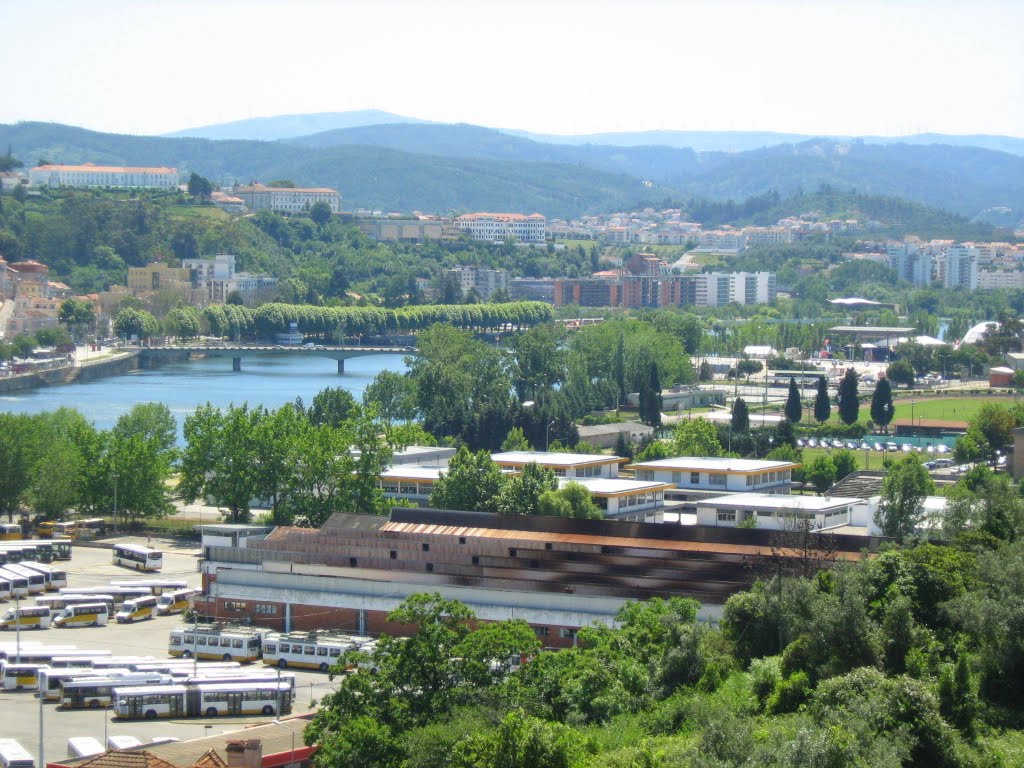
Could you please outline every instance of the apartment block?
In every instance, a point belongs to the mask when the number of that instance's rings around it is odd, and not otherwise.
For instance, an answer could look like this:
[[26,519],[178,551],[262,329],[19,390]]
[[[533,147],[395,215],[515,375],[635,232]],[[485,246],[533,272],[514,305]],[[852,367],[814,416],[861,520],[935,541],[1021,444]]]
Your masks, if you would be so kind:
[[456,267],[444,270],[445,274],[454,276],[458,283],[463,294],[473,289],[483,300],[487,301],[497,291],[508,291],[509,285],[509,273],[505,270],[498,270],[475,266],[456,266]]
[[775,274],[768,272],[709,273],[686,275],[624,275],[616,273],[596,275],[586,278],[560,278],[555,280],[554,306],[572,304],[582,306],[635,308],[639,307],[692,306],[716,307],[732,303],[747,305],[769,303],[774,300],[777,292]]
[[963,245],[956,245],[946,248],[943,284],[945,288],[973,290],[978,288],[978,249],[973,246]]
[[134,295],[163,290],[189,290],[192,286],[192,270],[186,267],[171,267],[163,263],[152,263],[143,267],[128,267],[128,289]]
[[513,213],[491,213],[482,212],[462,215],[454,219],[454,225],[460,232],[475,240],[494,243],[509,240],[520,243],[528,243],[541,244],[545,242],[546,234],[546,220],[543,215],[536,213],[528,215]]
[[899,279],[908,281],[917,286],[927,286],[932,283],[934,263],[932,254],[929,250],[922,248],[918,242],[887,243],[886,252],[889,264],[896,272]]

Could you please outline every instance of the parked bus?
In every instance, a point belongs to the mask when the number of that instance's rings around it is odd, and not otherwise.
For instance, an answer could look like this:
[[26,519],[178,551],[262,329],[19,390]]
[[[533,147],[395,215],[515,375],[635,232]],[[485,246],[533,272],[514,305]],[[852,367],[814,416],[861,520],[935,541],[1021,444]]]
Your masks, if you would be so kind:
[[118,587],[146,589],[151,594],[155,596],[160,596],[166,592],[184,589],[188,587],[187,581],[183,579],[170,579],[146,578],[144,579],[118,580],[109,582],[114,586]]
[[40,558],[40,550],[35,544],[26,542],[0,542],[0,559],[2,559],[4,565],[26,561],[38,561]]
[[257,660],[260,656],[262,639],[269,631],[250,627],[198,624],[191,627],[184,627],[172,630],[170,634],[169,651],[170,656],[206,659],[220,659],[226,661],[248,662]]
[[51,609],[51,614],[56,614],[65,608],[74,605],[79,605],[85,603],[105,603],[108,608],[108,614],[112,615],[115,611],[115,601],[113,596],[105,594],[88,594],[80,595],[76,594],[68,595],[59,594],[55,595],[43,595],[35,597],[35,604],[44,605]]
[[38,673],[37,688],[45,701],[60,701],[62,693],[62,685],[68,681],[100,675],[114,677],[132,672],[126,668],[112,668],[98,672],[92,669],[72,668],[63,668],[41,667]]
[[8,572],[13,573],[26,579],[28,584],[29,595],[40,594],[46,591],[46,577],[41,573],[30,569],[18,563],[10,563],[2,567]]
[[73,537],[80,540],[90,540],[106,534],[106,524],[105,518],[90,518],[78,520]]
[[23,539],[21,524],[15,523],[0,523],[0,541],[13,541]]
[[34,761],[31,755],[16,740],[7,738],[0,738],[0,768],[34,768]]
[[368,642],[372,638],[313,632],[284,634],[272,633],[265,638],[263,645],[263,662],[284,669],[292,666],[319,670],[325,672],[340,661],[340,657],[348,650],[355,649]]
[[38,558],[42,562],[51,562],[55,560],[67,561],[71,559],[72,553],[72,545],[70,541],[66,540],[51,540],[33,540],[32,542],[40,551],[49,553],[48,559]]
[[68,627],[103,626],[108,624],[110,615],[107,602],[87,602],[66,607],[58,614],[54,616],[51,623],[56,627]]
[[244,667],[238,662],[226,662],[198,661],[194,659],[171,659],[161,661],[130,663],[129,667],[136,671],[166,672],[176,677],[186,677],[198,674],[213,673],[223,671],[241,671]]
[[289,683],[238,683],[200,683],[185,685],[116,688],[115,717],[127,719],[153,719],[161,717],[185,717],[260,714],[266,716],[290,714],[293,694]]
[[144,571],[159,571],[162,567],[162,552],[154,549],[137,545],[123,544],[114,546],[112,560],[114,564]]
[[183,677],[176,677],[173,684],[224,683],[245,682],[288,683],[294,692],[296,685],[296,675],[292,672],[265,669],[253,671],[245,668],[234,670],[224,670],[218,673],[200,669],[200,674]]
[[74,521],[63,522],[53,521],[42,521],[37,526],[36,533],[38,538],[43,539],[69,539],[73,537],[76,525]]
[[115,609],[119,610],[127,600],[148,596],[149,592],[145,589],[137,588],[116,587],[112,585],[106,586],[84,587],[70,587],[59,590],[61,596],[80,596],[101,595],[113,597]]
[[67,744],[67,757],[70,759],[76,759],[90,757],[103,754],[106,750],[103,744],[93,737],[73,737],[68,739]]
[[38,672],[46,666],[38,663],[14,663],[6,660],[0,663],[0,684],[3,690],[35,690],[38,685]]
[[198,594],[199,590],[192,588],[185,588],[165,592],[158,597],[157,612],[160,615],[166,615],[182,613],[189,607],[190,598],[194,595]]
[[144,743],[135,737],[126,735],[112,735],[107,737],[107,748],[110,750],[126,750],[140,746]]
[[12,587],[11,580],[8,578],[0,576],[0,600],[8,600],[12,595]]
[[47,591],[55,591],[67,587],[67,572],[61,568],[56,568],[51,565],[40,562],[26,562],[19,563],[24,567],[43,574],[46,579],[46,587]]
[[169,675],[156,673],[138,673],[126,672],[124,674],[81,677],[63,682],[60,702],[62,707],[72,708],[110,706],[113,702],[114,688],[126,686],[134,687],[163,686],[172,684],[173,680]]
[[76,664],[84,657],[105,653],[109,655],[109,651],[90,651],[63,649],[57,649],[45,646],[22,648],[21,652],[8,651],[5,661],[20,660],[21,662],[32,663],[49,666],[56,668],[82,668],[71,666]]
[[30,653],[48,653],[47,661],[54,656],[66,652],[76,652],[76,646],[70,645],[47,645],[40,641],[23,638],[19,641],[6,641],[0,642],[0,661],[8,659],[17,659],[19,655],[23,658]]
[[26,606],[18,608],[10,608],[0,616],[0,630],[11,630],[18,628],[23,630],[30,629],[48,629],[50,620],[50,610],[43,606]]
[[5,567],[0,567],[0,578],[10,584],[10,595],[17,597],[26,597],[29,593],[29,585],[28,578],[7,570]]
[[150,595],[149,596],[136,598],[126,601],[115,615],[115,618],[118,623],[131,623],[142,620],[150,619],[154,617],[158,601],[157,597]]

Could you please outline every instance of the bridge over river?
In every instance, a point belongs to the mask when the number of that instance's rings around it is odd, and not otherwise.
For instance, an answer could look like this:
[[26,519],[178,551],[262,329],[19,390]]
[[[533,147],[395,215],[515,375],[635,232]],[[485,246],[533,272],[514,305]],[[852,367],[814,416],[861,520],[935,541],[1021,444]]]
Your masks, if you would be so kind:
[[197,344],[165,347],[144,347],[139,349],[140,365],[144,367],[154,367],[163,363],[180,361],[194,357],[217,358],[231,358],[233,371],[241,371],[242,359],[248,355],[264,355],[326,357],[336,360],[339,374],[344,373],[345,360],[362,356],[392,354],[413,355],[417,353],[416,348],[409,346],[379,347],[363,346],[334,346],[330,345],[298,346],[247,344],[208,345]]

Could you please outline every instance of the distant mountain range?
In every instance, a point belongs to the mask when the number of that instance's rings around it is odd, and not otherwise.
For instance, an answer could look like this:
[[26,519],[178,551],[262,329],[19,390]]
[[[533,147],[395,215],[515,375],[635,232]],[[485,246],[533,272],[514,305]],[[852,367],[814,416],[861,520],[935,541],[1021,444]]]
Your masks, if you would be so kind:
[[[30,165],[42,157],[50,161],[174,165],[184,172],[195,171],[220,183],[288,178],[299,184],[329,185],[340,189],[349,208],[439,212],[494,209],[542,212],[557,218],[630,207],[642,201],[686,200],[692,197],[738,200],[772,190],[787,194],[824,185],[866,193],[896,196],[1003,226],[1015,225],[1024,218],[1024,156],[1001,150],[926,141],[889,143],[867,139],[808,138],[739,151],[709,150],[654,144],[567,143],[570,137],[549,137],[560,141],[539,141],[525,135],[471,125],[406,122],[402,116],[374,111],[262,118],[195,130],[224,135],[247,131],[265,140],[121,136],[55,124],[33,123],[0,126],[0,146],[8,145]],[[767,133],[700,134],[705,145],[733,137],[733,147],[793,136]],[[632,137],[682,141],[687,132],[659,132],[655,134],[604,134],[599,138]],[[274,140],[283,133],[348,122],[347,126]],[[1024,141],[1007,137],[975,137],[1009,147]],[[366,120],[385,120],[371,125],[354,124]]]
[[164,135],[173,138],[204,138],[218,140],[230,139],[272,141],[301,136],[330,130],[371,125],[398,123],[417,123],[430,122],[379,110],[357,110],[357,111],[298,114],[253,118],[180,130]]

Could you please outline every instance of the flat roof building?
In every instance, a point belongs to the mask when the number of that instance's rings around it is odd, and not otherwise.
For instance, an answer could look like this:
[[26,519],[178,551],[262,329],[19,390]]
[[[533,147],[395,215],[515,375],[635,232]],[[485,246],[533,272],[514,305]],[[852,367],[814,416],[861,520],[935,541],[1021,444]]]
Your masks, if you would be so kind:
[[751,519],[755,520],[758,529],[775,530],[791,530],[795,521],[809,520],[817,531],[851,525],[855,519],[855,508],[868,506],[867,500],[849,497],[787,496],[759,493],[737,493],[696,501],[697,524],[701,526],[718,526],[735,527]]
[[683,456],[659,460],[636,462],[627,465],[625,469],[632,469],[637,479],[671,483],[678,489],[704,492],[693,496],[753,491],[769,494],[790,494],[792,479],[792,471],[801,465],[793,462],[748,459]]
[[106,187],[172,189],[178,186],[179,180],[177,168],[155,167],[102,166],[89,163],[80,165],[71,165],[49,164],[37,166],[29,171],[30,185],[35,186],[62,187]]

